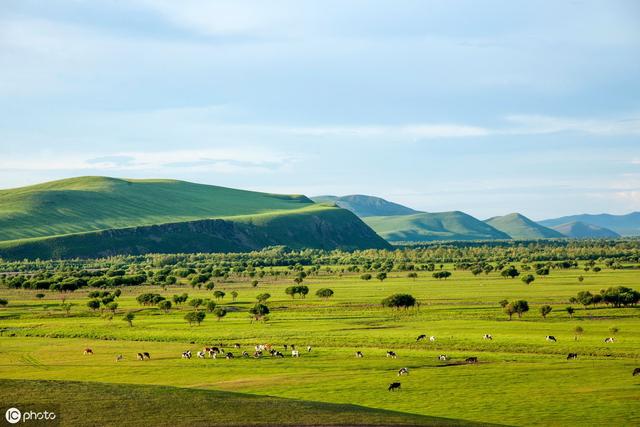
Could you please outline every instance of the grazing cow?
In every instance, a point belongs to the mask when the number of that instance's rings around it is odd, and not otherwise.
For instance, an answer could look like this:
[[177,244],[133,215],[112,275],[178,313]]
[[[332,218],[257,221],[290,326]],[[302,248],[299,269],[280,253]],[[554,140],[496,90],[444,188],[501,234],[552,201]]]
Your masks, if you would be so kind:
[[243,357],[249,357],[249,353],[247,351],[243,351],[242,354]]
[[429,340],[430,342],[434,342],[436,341],[436,337],[434,336],[430,336]]
[[577,353],[570,353],[568,354],[566,359],[569,360],[577,359],[578,355]]
[[484,334],[483,337],[483,339],[488,340],[492,340],[493,338],[491,334]]
[[407,375],[409,374],[409,369],[405,367],[402,367],[398,372],[398,376]]
[[225,358],[229,360],[234,358],[234,357],[233,353],[229,352],[227,354],[226,352]]
[[465,359],[466,364],[467,363],[474,364],[478,362],[478,358],[476,357],[469,357]]
[[150,360],[150,354],[147,352],[143,352],[143,358],[145,358],[149,360]]
[[137,360],[141,360],[140,361],[144,360],[144,357],[142,353],[137,353]]
[[197,357],[203,359],[206,357],[206,353],[203,351],[198,351],[197,353]]
[[548,341],[557,342],[557,338],[556,340],[555,336],[547,336],[544,338]]
[[614,337],[607,337],[609,338],[605,338],[604,341],[606,343],[612,343],[616,340],[615,339]]
[[186,351],[182,353],[182,358],[185,359],[191,359],[192,355],[191,351],[189,350]]
[[439,355],[438,358],[440,361],[445,361],[447,360],[447,356],[443,354],[444,355]]
[[86,355],[92,355],[94,354],[91,348],[85,348],[83,354]]
[[274,357],[284,358],[285,357],[284,354],[278,351],[277,350],[274,354]]
[[426,338],[426,335],[424,334],[419,335],[416,339],[416,342],[420,341]]
[[312,348],[309,344],[307,347],[307,352],[311,352],[312,350]]
[[269,354],[272,356],[275,356],[278,351],[274,349],[270,349],[272,350],[269,350]]
[[122,361],[124,359],[123,356],[124,355],[119,354],[121,355],[117,355],[116,358],[116,362]]
[[239,349],[241,348],[241,345],[239,343],[235,343],[234,346],[234,348]]
[[397,356],[395,352],[391,351],[387,351],[386,356],[386,357],[397,358]]
[[400,390],[401,386],[401,383],[397,382],[394,382],[390,384],[388,388],[388,391],[391,391]]
[[292,350],[291,352],[291,356],[294,357],[300,357],[299,351],[297,350]]
[[363,358],[363,353],[360,351],[356,351],[355,355],[357,359],[358,358]]
[[640,368],[635,368],[633,372],[632,376],[635,376],[640,375]]
[[254,358],[258,358],[262,357],[262,351],[255,351],[253,356]]

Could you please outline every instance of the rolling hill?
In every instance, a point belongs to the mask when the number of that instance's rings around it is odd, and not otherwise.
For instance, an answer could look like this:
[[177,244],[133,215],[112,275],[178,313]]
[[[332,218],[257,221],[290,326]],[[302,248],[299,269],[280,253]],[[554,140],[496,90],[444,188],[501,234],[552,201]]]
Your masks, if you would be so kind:
[[362,219],[381,236],[391,242],[408,242],[442,240],[495,240],[510,239],[510,236],[479,220],[462,212],[454,211],[452,212],[430,213],[419,213],[411,215],[367,217]]
[[347,209],[354,213],[361,218],[373,216],[390,216],[415,214],[420,212],[399,204],[391,202],[378,197],[363,195],[350,195],[342,197],[332,196],[317,196],[310,198],[317,203],[324,203],[331,202],[342,208]]
[[512,213],[507,215],[493,217],[483,221],[493,227],[507,234],[512,238],[516,240],[532,240],[554,238],[562,238],[566,236],[557,231],[543,226],[518,213]]
[[618,233],[606,228],[578,221],[573,222],[552,227],[555,230],[567,237],[574,238],[616,238],[621,236]]
[[315,204],[305,196],[268,194],[171,180],[133,180],[99,177],[81,177],[14,189],[0,191],[0,257],[10,258],[23,257],[71,257],[156,252],[211,252],[252,250],[274,245],[285,245],[295,248],[351,249],[370,248],[387,248],[388,244],[348,210]]
[[568,216],[540,221],[537,222],[547,227],[553,227],[574,222],[579,222],[600,227],[606,228],[615,232],[622,236],[635,236],[640,235],[640,212],[634,212],[624,215],[600,214],[593,215],[591,214],[584,214]]

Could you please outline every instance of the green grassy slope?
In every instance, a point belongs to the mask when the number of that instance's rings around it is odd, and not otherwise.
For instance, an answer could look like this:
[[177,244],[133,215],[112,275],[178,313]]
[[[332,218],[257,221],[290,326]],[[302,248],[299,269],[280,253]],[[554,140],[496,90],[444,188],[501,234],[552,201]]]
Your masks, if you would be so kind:
[[517,240],[530,240],[552,238],[561,238],[566,236],[557,231],[543,226],[518,213],[511,213],[511,214],[489,218],[485,222],[495,228],[507,234]]
[[423,426],[461,426],[482,424],[369,408],[353,405],[325,403],[221,391],[188,389],[175,387],[64,381],[44,381],[0,380],[0,404],[2,408],[17,407],[27,410],[32,406],[36,411],[47,410],[56,412],[58,420],[62,426],[93,425],[161,426],[191,426],[222,425],[226,426],[337,425],[369,426],[378,425]]
[[351,212],[335,207],[312,204],[300,209],[263,214],[229,217],[222,219],[191,221],[88,232],[68,235],[0,242],[0,257],[6,259],[62,258],[108,256],[120,254],[167,253],[186,252],[239,252],[261,249],[268,246],[283,245],[296,249],[310,248],[335,249],[389,248],[389,244],[376,234]]
[[640,212],[634,212],[624,215],[598,214],[594,215],[590,214],[585,214],[568,216],[540,221],[539,223],[547,227],[552,227],[577,221],[602,227],[607,228],[623,236],[636,236],[640,235]]
[[444,240],[476,240],[509,239],[510,236],[471,216],[459,211],[432,213],[422,213],[411,215],[374,217],[363,218],[364,221],[380,235],[389,241],[421,241]]
[[378,197],[363,195],[349,195],[344,197],[330,196],[316,196],[311,198],[314,202],[321,203],[333,202],[338,206],[351,211],[360,217],[381,216],[409,215],[420,212],[407,207]]
[[561,224],[552,228],[567,237],[576,238],[617,238],[621,236],[617,233],[604,227],[600,227],[592,224],[587,224],[580,221],[575,221],[567,224]]
[[312,201],[304,196],[268,194],[172,180],[135,180],[100,177],[80,177],[9,190],[0,190],[0,241],[83,232],[89,231],[204,219],[224,216],[258,214],[275,211],[285,211],[311,205]]

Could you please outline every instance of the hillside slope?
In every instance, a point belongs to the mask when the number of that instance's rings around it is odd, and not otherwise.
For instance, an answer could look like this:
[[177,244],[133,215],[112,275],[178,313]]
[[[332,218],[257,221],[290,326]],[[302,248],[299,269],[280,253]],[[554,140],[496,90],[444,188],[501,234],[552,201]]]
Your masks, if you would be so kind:
[[616,238],[621,236],[618,233],[606,228],[578,221],[573,222],[552,227],[555,230],[563,234],[564,236],[572,238]]
[[37,258],[50,259],[85,257],[103,257],[121,254],[217,252],[242,252],[262,249],[269,246],[283,245],[293,249],[313,248],[330,250],[335,249],[350,250],[372,248],[387,249],[391,246],[368,227],[354,214],[344,209],[318,205],[312,205],[294,211],[181,222],[96,231],[58,236],[0,242],[0,258],[9,259]]
[[483,221],[493,227],[507,234],[512,238],[518,240],[531,240],[551,238],[564,238],[563,234],[555,230],[543,226],[518,213],[513,213],[506,215],[493,217]]
[[8,190],[0,190],[0,241],[35,237],[48,236],[99,230],[213,218],[235,215],[247,215],[295,209],[314,204],[306,196],[268,194],[172,180],[136,180],[101,177],[79,177]]
[[334,196],[316,196],[311,198],[314,202],[321,203],[333,202],[340,207],[351,211],[361,218],[373,216],[385,216],[408,215],[420,212],[407,207],[378,197],[363,195],[349,195],[340,197]]
[[457,211],[452,212],[430,213],[420,213],[411,215],[362,218],[366,223],[381,236],[387,240],[393,242],[405,241],[410,242],[440,240],[480,240],[509,239],[510,236],[467,214]]
[[624,215],[598,214],[594,215],[590,214],[585,214],[568,216],[540,221],[537,222],[547,227],[553,227],[574,222],[579,222],[609,229],[617,233],[622,236],[635,236],[640,235],[640,212],[634,212]]

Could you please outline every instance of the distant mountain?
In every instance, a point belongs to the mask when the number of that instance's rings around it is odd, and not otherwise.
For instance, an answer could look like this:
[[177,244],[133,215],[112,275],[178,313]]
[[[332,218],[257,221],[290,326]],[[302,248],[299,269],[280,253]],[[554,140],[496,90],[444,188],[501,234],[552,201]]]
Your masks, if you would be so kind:
[[430,213],[420,213],[408,215],[366,217],[362,219],[381,236],[391,242],[407,241],[408,242],[442,240],[487,240],[510,239],[509,235],[463,212],[454,211],[452,212]]
[[578,221],[573,222],[552,227],[555,230],[563,234],[564,236],[572,238],[616,238],[621,236],[618,233],[606,228]]
[[385,248],[390,246],[355,215],[345,209],[315,204],[305,196],[268,194],[172,180],[134,180],[103,177],[81,177],[7,190],[0,190],[0,258],[33,257],[50,258],[156,252],[210,252],[251,250],[276,245],[285,245],[294,248],[354,249]]
[[537,222],[547,227],[553,227],[574,222],[580,222],[605,228],[615,232],[622,236],[635,236],[640,235],[640,212],[634,212],[624,215],[598,214],[594,215],[590,214],[585,214],[568,216],[540,221]]
[[327,195],[323,196],[310,197],[314,202],[321,203],[332,202],[340,207],[351,211],[361,218],[375,216],[385,216],[408,215],[420,212],[407,207],[378,197],[363,195],[351,195],[340,197]]
[[489,218],[485,222],[495,228],[507,234],[512,238],[518,240],[532,240],[552,238],[563,238],[565,236],[559,232],[541,225],[518,213],[511,213],[511,214]]

